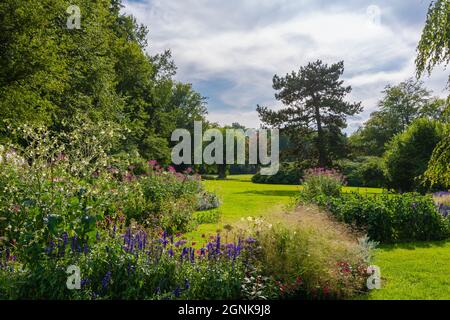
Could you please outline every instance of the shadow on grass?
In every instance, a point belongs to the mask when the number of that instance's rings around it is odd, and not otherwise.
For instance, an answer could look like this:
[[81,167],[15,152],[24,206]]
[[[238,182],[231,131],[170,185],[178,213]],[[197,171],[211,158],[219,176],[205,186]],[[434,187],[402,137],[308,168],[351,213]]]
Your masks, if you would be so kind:
[[395,244],[382,244],[377,248],[386,251],[392,251],[398,249],[410,250],[421,249],[425,249],[435,247],[443,247],[449,244],[450,240],[442,240],[444,241],[422,242],[401,243]]
[[298,195],[298,191],[292,190],[263,190],[259,191],[255,190],[251,190],[251,191],[240,192],[235,194],[250,194],[266,196],[288,197],[295,197]]

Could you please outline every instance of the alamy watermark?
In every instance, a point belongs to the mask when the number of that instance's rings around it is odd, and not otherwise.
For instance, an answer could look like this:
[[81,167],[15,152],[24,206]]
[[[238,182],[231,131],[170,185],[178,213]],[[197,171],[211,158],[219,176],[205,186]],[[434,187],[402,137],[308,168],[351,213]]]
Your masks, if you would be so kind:
[[[261,175],[275,175],[279,170],[279,129],[267,129],[249,129],[245,131],[242,129],[228,129],[224,132],[218,129],[210,129],[203,132],[203,126],[202,122],[196,121],[194,124],[194,136],[192,140],[191,132],[185,129],[178,129],[173,132],[171,138],[172,142],[179,142],[172,150],[172,162],[176,165],[190,165],[194,164],[199,165],[203,164],[212,165],[230,165],[234,164],[245,165],[245,164],[254,165],[260,164],[262,166],[261,171]],[[208,146],[204,147],[204,142],[209,142]]]
[[68,275],[66,283],[67,289],[72,290],[80,290],[81,288],[81,272],[79,267],[74,265],[72,265],[67,268],[66,272]]
[[69,30],[77,29],[81,29],[81,11],[79,7],[75,5],[71,5],[67,8],[66,12],[70,15],[67,19],[67,21],[66,25]]
[[376,266],[369,266],[367,270],[367,272],[370,276],[367,280],[367,288],[370,290],[377,290],[381,289],[382,285],[381,280],[381,271],[380,267]]

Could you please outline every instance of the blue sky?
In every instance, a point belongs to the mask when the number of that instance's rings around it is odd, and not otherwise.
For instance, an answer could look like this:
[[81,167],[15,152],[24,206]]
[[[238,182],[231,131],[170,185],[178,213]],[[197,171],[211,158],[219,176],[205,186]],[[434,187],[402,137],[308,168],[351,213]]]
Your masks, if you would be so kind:
[[[275,100],[272,79],[274,74],[282,75],[320,58],[329,64],[344,59],[345,65],[344,81],[354,88],[348,99],[354,101],[362,101],[364,112],[358,116],[350,119],[347,133],[356,130],[377,107],[383,88],[388,84],[396,84],[414,75],[415,50],[425,21],[429,0],[351,0],[345,1],[301,0],[125,0],[124,12],[134,15],[140,23],[147,25],[149,29],[149,53],[154,54],[170,48],[178,68],[177,79],[192,83],[195,89],[208,98],[209,120],[223,124],[239,122],[249,127],[257,128],[260,124],[255,108],[257,104],[280,109],[280,104]],[[436,95],[444,97],[448,71],[438,68],[430,78],[425,78],[425,83]]]

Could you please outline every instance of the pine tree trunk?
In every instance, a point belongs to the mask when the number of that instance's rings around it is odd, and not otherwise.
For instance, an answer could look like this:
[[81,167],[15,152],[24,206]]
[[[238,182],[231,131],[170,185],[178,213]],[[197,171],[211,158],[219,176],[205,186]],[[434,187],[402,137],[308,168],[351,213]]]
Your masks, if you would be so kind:
[[226,165],[218,165],[218,179],[226,179],[227,175],[226,172]]
[[321,120],[320,111],[318,107],[316,107],[316,118],[318,137],[318,141],[317,146],[318,152],[319,158],[318,156],[319,165],[320,167],[325,168],[327,165],[327,160],[325,148],[324,134]]

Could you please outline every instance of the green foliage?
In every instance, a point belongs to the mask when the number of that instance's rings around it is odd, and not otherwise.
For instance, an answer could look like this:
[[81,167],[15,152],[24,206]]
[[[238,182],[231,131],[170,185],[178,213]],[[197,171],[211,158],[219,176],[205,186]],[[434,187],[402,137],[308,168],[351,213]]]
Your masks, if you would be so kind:
[[[319,165],[324,167],[330,164],[332,157],[330,150],[334,144],[341,140],[341,129],[346,127],[346,117],[354,115],[362,111],[361,103],[350,103],[345,101],[345,96],[352,91],[351,86],[344,86],[340,78],[344,71],[344,65],[342,61],[330,66],[319,60],[303,67],[297,72],[293,72],[284,77],[274,76],[273,81],[273,87],[277,92],[275,97],[285,105],[284,109],[277,111],[270,110],[266,107],[258,106],[257,110],[263,123],[268,126],[280,128],[290,138],[292,143],[297,146],[297,156],[301,158],[305,156],[304,151],[309,149],[308,160],[317,156]],[[310,145],[309,147],[305,145],[306,140]]]
[[268,176],[264,176],[259,173],[252,177],[252,182],[262,184],[272,184],[295,185],[299,185],[300,181],[303,177],[303,173],[305,169],[310,167],[310,164],[306,163],[300,163],[300,164],[291,162],[293,163],[282,163],[279,170],[276,175]]
[[[101,300],[138,300],[150,299],[154,300],[181,299],[241,299],[241,284],[245,275],[245,264],[248,247],[245,243],[238,250],[236,244],[221,244],[219,238],[211,243],[211,250],[203,249],[203,253],[195,252],[195,249],[180,238],[169,238],[165,235],[159,236],[150,234],[136,226],[131,230],[118,223],[106,225],[92,245],[86,246],[78,238],[67,238],[63,235],[65,243],[55,246],[53,239],[40,259],[30,268],[19,271],[18,267],[19,261],[5,260],[3,255],[0,271],[0,299]],[[72,265],[79,267],[82,279],[80,290],[69,290],[66,286],[68,275],[65,270]],[[233,245],[232,256],[226,254]],[[8,277],[8,282],[3,281]]]
[[411,78],[397,85],[393,86],[388,85],[383,92],[384,96],[379,103],[380,110],[372,113],[370,119],[355,133],[350,138],[350,142],[355,156],[382,156],[386,149],[386,144],[396,135],[405,131],[410,124],[415,120],[419,118],[425,118],[445,121],[447,118],[444,113],[445,105],[445,100],[434,97],[432,97],[432,92],[426,89],[421,82]]
[[[114,167],[108,153],[117,135],[113,128],[108,128],[105,123],[101,129],[92,124],[86,124],[68,134],[51,132],[42,128],[26,128],[17,133],[26,144],[26,147],[3,147],[0,154],[0,237],[4,242],[21,248],[18,256],[25,265],[34,261],[39,255],[48,238],[67,232],[85,241],[94,238],[97,230],[96,223],[108,216],[115,216],[120,213],[125,215],[127,223],[135,220],[149,227],[165,229],[173,233],[190,230],[194,223],[192,215],[197,208],[202,187],[196,176],[168,171],[148,165],[145,170],[132,166],[123,171]],[[138,175],[134,174],[133,170],[140,171]]]
[[[26,1],[6,0],[0,4],[0,35],[2,46],[0,53],[0,141],[17,141],[14,129],[24,124],[47,126],[59,132],[71,132],[66,124],[72,122],[80,114],[95,122],[110,121],[123,128],[126,140],[115,146],[114,152],[139,153],[142,157],[168,162],[170,158],[170,134],[176,128],[190,129],[194,120],[202,120],[206,112],[204,98],[193,90],[190,84],[180,83],[173,79],[176,70],[169,51],[155,56],[148,56],[145,52],[147,29],[137,24],[134,18],[120,13],[121,1],[99,1],[79,0],[72,2],[61,0]],[[81,8],[81,29],[67,29],[66,22],[69,16],[66,11],[70,4]]]
[[197,224],[215,224],[219,222],[222,214],[220,210],[218,209],[209,209],[211,210],[198,211],[194,213],[194,218]]
[[374,240],[384,242],[396,242],[442,240],[450,237],[450,221],[439,214],[437,207],[431,196],[422,196],[418,194],[410,193],[401,195],[395,194],[372,195],[368,196],[357,194],[344,194],[339,197],[327,197],[322,195],[315,198],[314,201],[322,207],[326,209],[339,220],[367,232],[369,237]]
[[381,188],[385,186],[386,182],[382,165],[382,158],[374,157],[363,157],[353,160],[355,161],[347,160],[340,160],[335,163],[338,168],[344,175],[349,186],[356,187],[360,187]]
[[428,168],[425,174],[425,178],[432,185],[441,185],[450,188],[450,137],[447,132],[447,136],[441,141],[433,152]]
[[434,149],[443,138],[444,128],[443,124],[439,122],[425,119],[419,119],[412,124],[405,132],[396,136],[388,145],[384,160],[385,171],[389,186],[403,192],[415,190],[422,190],[427,187],[422,185],[422,177],[426,170]]
[[143,223],[147,220],[159,225],[161,229],[166,230],[171,233],[178,232],[185,232],[193,228],[192,221],[192,214],[198,207],[198,196],[202,189],[200,182],[196,176],[187,176],[186,175],[156,170],[149,175],[140,178],[139,181],[142,187],[142,191],[146,201],[149,205],[149,216],[142,215],[138,221]]
[[422,36],[417,48],[418,54],[416,61],[417,71],[419,77],[426,71],[430,74],[434,67],[439,64],[448,64],[450,61],[450,0],[435,0],[431,2],[428,12],[426,24],[423,30]]

